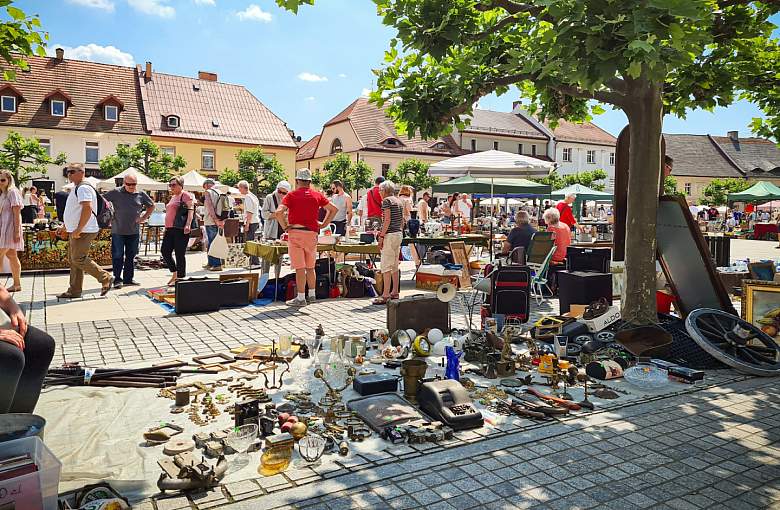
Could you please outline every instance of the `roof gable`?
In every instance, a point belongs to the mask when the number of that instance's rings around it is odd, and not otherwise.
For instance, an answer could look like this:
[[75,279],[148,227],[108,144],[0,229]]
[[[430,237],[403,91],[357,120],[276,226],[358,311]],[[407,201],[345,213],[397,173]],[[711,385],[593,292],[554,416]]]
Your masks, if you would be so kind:
[[678,176],[732,178],[740,178],[744,176],[711,139],[708,135],[670,134],[663,134],[666,147],[666,154],[672,157],[674,161],[672,176]]
[[[760,138],[737,138],[735,141],[728,137],[711,136],[712,141],[744,172],[750,173],[758,169],[764,172],[770,172],[774,169],[780,167],[780,148],[772,141]],[[755,172],[755,174],[760,174],[760,172]]]
[[[26,58],[31,70],[17,73],[14,84],[4,83],[0,87],[16,89],[27,100],[13,113],[0,113],[0,125],[79,130],[85,131],[145,134],[141,116],[141,106],[133,68],[84,61],[33,56]],[[101,100],[112,94],[124,103],[124,111],[117,122],[106,121],[96,106]],[[48,99],[63,99],[70,103],[66,117],[52,117]]]
[[591,122],[576,123],[560,119],[555,129],[550,128],[549,122],[544,122],[545,126],[552,130],[557,141],[566,142],[604,145],[614,147],[617,140],[614,136]]
[[470,120],[470,124],[465,127],[462,131],[465,133],[479,133],[506,136],[520,138],[531,138],[549,140],[547,135],[522,116],[511,112],[499,112],[488,110],[475,109],[470,117],[464,117],[463,120]]
[[[297,148],[285,123],[243,86],[158,73],[153,73],[150,80],[145,79],[142,71],[137,69],[138,77],[142,96],[147,129],[154,135],[192,139],[215,140],[239,143]],[[168,128],[164,118],[171,115],[180,117],[180,126],[175,129]]]
[[313,157],[320,139],[320,135],[315,135],[303,145],[298,149],[296,156],[296,160],[301,160],[310,159]]

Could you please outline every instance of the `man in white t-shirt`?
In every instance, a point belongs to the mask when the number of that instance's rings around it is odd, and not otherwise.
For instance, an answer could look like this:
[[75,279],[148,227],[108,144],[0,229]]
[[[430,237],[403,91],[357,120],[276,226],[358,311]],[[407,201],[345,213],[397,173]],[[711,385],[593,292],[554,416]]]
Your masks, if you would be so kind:
[[457,215],[461,217],[463,222],[470,222],[471,218],[472,203],[470,197],[466,194],[462,194],[458,202],[457,207]]
[[[241,194],[243,200],[244,218],[244,241],[254,241],[257,235],[257,232],[260,227],[259,200],[249,189],[249,184],[246,180],[242,180],[237,183],[237,187]],[[256,256],[250,256],[250,265],[255,266],[260,264],[260,259]]]
[[105,295],[112,287],[113,277],[109,272],[103,270],[90,258],[88,253],[92,241],[96,239],[100,230],[97,221],[97,192],[91,185],[82,182],[84,178],[84,166],[79,163],[70,163],[67,170],[68,178],[74,185],[68,196],[63,216],[64,228],[69,233],[68,250],[68,257],[70,268],[70,281],[68,290],[56,297],[64,299],[78,298],[82,295],[83,276],[85,272],[97,279],[101,284],[101,296]]

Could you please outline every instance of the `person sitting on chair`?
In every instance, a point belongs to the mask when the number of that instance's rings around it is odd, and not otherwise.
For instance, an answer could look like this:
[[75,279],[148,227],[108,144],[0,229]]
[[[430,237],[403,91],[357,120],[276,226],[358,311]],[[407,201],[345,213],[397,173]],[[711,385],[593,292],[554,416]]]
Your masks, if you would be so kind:
[[560,265],[565,264],[567,249],[571,242],[571,231],[569,226],[561,221],[559,211],[555,208],[551,208],[544,212],[543,218],[547,227],[547,231],[554,233],[554,243],[555,249],[551,261],[553,265]]
[[516,248],[520,247],[524,248],[525,253],[528,253],[531,239],[536,231],[530,224],[530,218],[529,213],[523,210],[519,210],[515,216],[516,226],[510,232],[503,244],[502,249],[502,255],[508,255]]

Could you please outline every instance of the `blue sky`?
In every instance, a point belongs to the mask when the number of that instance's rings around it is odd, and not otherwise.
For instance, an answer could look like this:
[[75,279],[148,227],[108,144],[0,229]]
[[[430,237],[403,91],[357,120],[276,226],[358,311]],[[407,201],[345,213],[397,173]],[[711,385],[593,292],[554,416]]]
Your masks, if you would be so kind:
[[[50,34],[50,50],[59,45],[66,48],[66,57],[101,61],[129,65],[151,61],[156,71],[195,77],[199,70],[217,72],[221,81],[244,85],[305,139],[319,133],[321,125],[374,85],[371,69],[380,66],[392,31],[382,25],[370,0],[319,0],[314,8],[302,8],[297,17],[275,6],[274,0],[65,0],[47,1],[17,0],[16,4],[28,13],[39,13],[44,27]],[[750,118],[761,115],[757,107],[744,102],[713,112],[695,111],[684,120],[667,116],[663,131],[673,133],[706,133],[722,135],[733,129],[748,135]],[[594,120],[598,125],[616,135],[627,122],[620,111],[609,111]],[[501,97],[489,96],[480,101],[480,107],[500,111],[509,111],[516,96],[509,92]]]

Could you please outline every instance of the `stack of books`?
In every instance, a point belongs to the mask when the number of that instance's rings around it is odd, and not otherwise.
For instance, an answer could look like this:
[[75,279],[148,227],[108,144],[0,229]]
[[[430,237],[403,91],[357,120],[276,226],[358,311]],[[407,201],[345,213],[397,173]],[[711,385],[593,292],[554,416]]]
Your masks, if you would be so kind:
[[27,453],[8,457],[0,457],[0,510],[39,510],[43,508],[39,476],[25,476],[38,472],[38,467],[30,454]]

